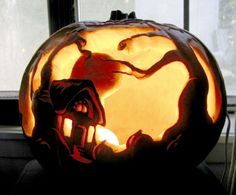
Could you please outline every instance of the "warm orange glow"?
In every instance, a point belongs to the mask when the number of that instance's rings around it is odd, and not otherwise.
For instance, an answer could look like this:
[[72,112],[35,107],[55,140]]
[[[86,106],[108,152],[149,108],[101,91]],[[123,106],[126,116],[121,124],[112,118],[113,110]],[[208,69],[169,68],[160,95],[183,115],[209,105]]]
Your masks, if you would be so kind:
[[72,128],[73,122],[71,119],[67,118],[65,118],[63,124],[63,131],[65,136],[70,137],[71,137]]
[[[197,74],[198,67],[192,71],[186,67],[188,63],[184,64],[187,60],[184,49],[188,49],[185,44],[188,44],[184,38],[185,34],[177,33],[175,38],[175,31],[172,29],[173,36],[166,32],[167,28],[157,27],[153,27],[149,24],[141,25],[130,24],[132,25],[112,25],[97,27],[91,25],[87,29],[75,31],[66,35],[58,35],[57,40],[52,38],[50,44],[41,51],[40,55],[36,56],[32,66],[28,73],[28,79],[27,86],[23,88],[25,94],[20,106],[20,110],[23,115],[23,121],[22,125],[27,136],[32,137],[34,128],[36,132],[34,113],[32,110],[32,105],[37,110],[37,105],[35,106],[32,98],[37,90],[44,90],[42,94],[47,96],[45,100],[43,95],[40,100],[51,106],[50,95],[54,95],[52,91],[46,91],[52,89],[49,82],[65,79],[79,80],[79,84],[86,80],[92,81],[95,89],[91,86],[91,90],[95,90],[98,94],[103,107],[99,113],[104,119],[104,123],[100,122],[97,126],[97,114],[95,108],[93,112],[94,118],[86,115],[89,111],[93,110],[92,102],[90,105],[77,104],[73,111],[82,113],[76,120],[86,120],[88,116],[91,126],[87,130],[85,126],[78,126],[82,132],[82,136],[80,146],[81,148],[89,146],[96,147],[100,144],[104,144],[110,147],[116,153],[120,152],[126,149],[127,140],[133,135],[141,130],[143,134],[151,136],[154,141],[161,141],[166,131],[180,121],[180,108],[184,113],[186,107],[181,107],[180,97],[184,97],[183,92],[192,92],[184,90],[190,79]],[[214,123],[218,118],[221,110],[222,102],[221,92],[217,85],[215,76],[207,59],[202,50],[198,48],[196,44],[190,41],[193,51],[206,74],[209,86],[207,98],[207,110]],[[57,116],[57,124],[59,128],[63,133],[65,137],[73,139],[73,126],[75,123],[69,118],[64,118]],[[72,155],[75,159],[85,163],[93,162],[85,158],[77,146],[74,146]],[[42,75],[45,75],[45,85],[40,89]],[[66,92],[62,96],[67,96],[67,88],[61,88]],[[99,99],[96,95],[92,100]],[[40,111],[47,111],[47,105],[44,110]],[[74,95],[74,91],[69,96]],[[97,106],[101,107],[100,102]]]
[[119,141],[116,136],[112,131],[105,128],[99,125],[96,128],[96,133],[95,138],[96,136],[96,141],[99,143],[104,141],[108,141],[107,142],[115,145],[119,145]]
[[215,122],[218,118],[220,111],[221,105],[221,101],[220,92],[219,92],[215,83],[213,74],[210,68],[210,65],[205,61],[204,60],[196,49],[192,48],[199,62],[202,66],[206,74],[208,80],[209,88],[207,98],[207,110],[210,117],[212,118],[213,122]]
[[119,141],[114,133],[110,130],[99,125],[97,126],[96,127],[96,132],[95,137],[96,141],[98,144],[104,141],[106,141],[106,145],[107,145],[111,148],[112,148],[114,152],[120,152],[126,149],[126,145],[125,144],[121,144],[120,146]]
[[[163,164],[178,161],[178,165],[187,161],[194,165],[201,162],[216,142],[225,121],[226,109],[226,97],[223,79],[212,54],[197,38],[186,31],[170,24],[160,24],[150,20],[132,19],[110,20],[106,22],[79,22],[65,27],[54,34],[40,46],[27,67],[22,80],[19,96],[19,110],[22,117],[22,125],[24,134],[31,143],[32,149],[41,164],[47,167],[72,171],[76,169],[84,176],[98,175],[114,168],[125,173],[132,167],[137,168],[153,165]],[[197,151],[191,156],[187,156],[190,151]],[[201,147],[196,143],[200,143]]]
[[[177,122],[179,116],[178,103],[180,96],[189,79],[189,74],[185,66],[180,62],[174,62],[163,68],[150,77],[140,80],[132,76],[117,73],[117,78],[120,74],[119,80],[119,84],[113,87],[113,90],[110,90],[105,93],[100,91],[99,87],[96,86],[96,82],[91,79],[95,84],[106,112],[106,128],[111,129],[115,134],[121,144],[125,144],[129,137],[140,129],[145,133],[151,135],[154,140],[161,140],[165,130],[173,125]],[[131,28],[98,29],[94,31],[89,31],[82,34],[82,38],[86,39],[86,44],[83,49],[88,50],[94,53],[106,53],[114,59],[119,60],[126,61],[132,64],[139,69],[146,70],[161,59],[168,51],[176,50],[176,46],[170,39],[160,36],[137,36],[131,39],[132,35],[144,34],[154,30],[151,28],[145,28],[129,27]],[[133,75],[137,74],[126,66],[121,65],[118,70]],[[124,47],[120,48],[121,44]]]
[[89,126],[89,127],[87,135],[87,143],[92,143],[94,135],[95,129],[95,127],[93,126]]
[[46,52],[41,54],[41,57],[37,65],[37,68],[33,78],[33,92],[34,92],[38,89],[41,84],[41,73],[42,69],[47,61],[49,57],[53,50],[52,48],[50,51]]
[[[31,90],[31,85],[32,73],[32,72],[29,73],[28,84],[28,85],[26,89],[25,99],[19,101],[21,102],[20,111],[23,115],[22,120],[22,127],[24,128],[25,132],[26,135],[30,137],[32,136],[33,129],[35,125],[35,119],[32,110]],[[21,101],[25,102],[23,106]],[[20,98],[22,98],[21,96]]]
[[164,136],[165,131],[163,131],[154,139],[157,141],[158,141],[162,140],[163,134]]
[[[127,39],[134,35],[150,32],[154,29],[150,28],[115,28],[113,29],[99,29],[95,31],[87,32],[81,35],[86,39],[86,45],[82,48],[91,51],[94,53],[105,53],[117,60],[121,60],[129,62],[133,64],[138,68],[147,69],[152,65],[161,59],[168,51],[176,49],[175,44],[170,40],[164,37],[158,36],[149,37],[147,36],[141,36],[134,38],[131,40]],[[125,43],[126,47],[121,50],[118,50],[120,43]]]
[[119,55],[116,54],[118,53],[113,53],[110,55],[116,59],[124,60],[129,62],[133,64],[135,64],[135,66],[144,70],[148,69],[152,65],[159,61],[167,52],[171,50],[175,50],[176,48],[175,44],[171,40],[164,37],[155,36],[151,37],[145,36],[142,36],[138,37],[126,42],[126,47],[122,50],[121,50]]
[[75,63],[81,55],[76,44],[74,43],[61,49],[55,56],[52,61],[52,70],[51,81],[53,80],[57,80],[66,79],[70,78],[73,67],[75,64]]
[[129,136],[141,129],[146,134],[151,135],[154,140],[159,140],[163,131],[175,124],[177,122],[179,115],[178,103],[180,95],[181,94],[189,79],[189,74],[185,66],[180,62],[174,62],[164,67],[150,77],[140,80],[130,76],[123,76],[122,82],[118,91],[104,100],[106,113],[106,128],[111,129],[117,136],[121,144],[125,144]]
[[117,50],[120,42],[125,39],[135,35],[154,31],[154,28],[148,27],[143,28],[137,27],[130,27],[126,26],[125,28],[120,27],[112,28],[102,28],[91,31],[88,31],[84,33],[82,31],[81,36],[86,40],[86,44],[84,48],[84,49],[88,49],[89,47],[89,50],[95,53],[101,53],[101,52],[105,53],[109,55],[112,54],[112,49]]

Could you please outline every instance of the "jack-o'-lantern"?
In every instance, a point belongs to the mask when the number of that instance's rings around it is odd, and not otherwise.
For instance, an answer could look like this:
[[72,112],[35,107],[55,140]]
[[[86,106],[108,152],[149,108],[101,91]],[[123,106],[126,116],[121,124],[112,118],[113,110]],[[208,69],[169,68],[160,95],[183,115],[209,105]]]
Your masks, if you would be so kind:
[[19,97],[19,105],[24,133],[30,142],[34,151],[40,162],[46,166],[65,166],[72,163],[88,168],[103,165],[119,164],[146,163],[180,164],[184,162],[191,165],[195,165],[203,160],[214,146],[218,139],[225,120],[226,110],[226,94],[222,77],[214,58],[202,42],[188,32],[171,25],[157,23],[153,21],[127,18],[122,20],[111,20],[104,22],[78,22],[65,27],[53,34],[37,51],[28,66],[23,77]]

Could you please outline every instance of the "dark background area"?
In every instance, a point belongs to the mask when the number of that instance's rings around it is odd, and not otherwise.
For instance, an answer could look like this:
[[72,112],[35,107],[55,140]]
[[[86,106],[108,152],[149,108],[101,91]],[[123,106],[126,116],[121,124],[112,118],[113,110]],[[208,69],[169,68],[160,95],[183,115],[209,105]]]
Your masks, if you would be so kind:
[[[5,192],[2,194],[11,194],[12,190],[21,182],[24,184],[23,187],[27,186],[27,183],[30,190],[30,186],[36,188],[42,185],[42,189],[43,188],[48,185],[53,187],[53,183],[49,184],[49,176],[43,172],[43,169],[38,163],[35,159],[25,138],[21,131],[16,131],[11,130],[11,133],[7,132],[6,133],[2,132],[0,134],[0,186],[1,192]],[[182,183],[181,185],[185,185],[193,189],[197,187],[195,190],[201,190],[202,187],[205,191],[206,186],[210,188],[210,190],[217,190],[218,194],[225,194],[220,190],[224,189],[224,185],[220,183],[220,181],[223,171],[224,167],[224,163],[211,163],[204,161],[197,167],[196,172],[190,174],[190,176],[183,181],[187,184]],[[36,190],[33,194],[41,190],[40,189]],[[206,193],[210,194],[209,193],[206,189]],[[7,127],[5,130],[7,131]],[[158,186],[158,182],[156,185]],[[19,180],[26,180],[22,181]]]

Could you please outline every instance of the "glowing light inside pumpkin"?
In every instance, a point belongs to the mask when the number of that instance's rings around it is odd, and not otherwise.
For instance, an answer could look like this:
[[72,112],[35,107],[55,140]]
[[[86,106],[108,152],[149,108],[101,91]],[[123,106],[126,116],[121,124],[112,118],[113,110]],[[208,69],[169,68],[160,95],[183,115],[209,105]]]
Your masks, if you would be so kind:
[[94,126],[90,126],[88,130],[87,137],[87,143],[92,143],[92,142],[94,135],[95,130]]
[[[179,62],[173,62],[164,67],[149,77],[144,79],[135,78],[141,75],[122,64],[116,67],[110,61],[110,67],[114,66],[114,71],[119,71],[124,73],[113,73],[116,84],[112,83],[112,89],[107,87],[104,93],[96,79],[102,76],[98,72],[97,68],[98,64],[109,67],[107,64],[107,59],[101,60],[94,58],[93,62],[91,56],[87,64],[93,63],[94,73],[90,72],[87,77],[92,80],[95,85],[105,109],[106,119],[106,128],[111,129],[114,133],[121,144],[125,144],[129,137],[140,129],[145,133],[149,135],[156,141],[161,139],[164,133],[163,131],[167,129],[176,123],[179,117],[178,102],[181,94],[189,79],[189,74],[183,63]],[[161,59],[169,51],[177,49],[173,41],[165,37],[157,36],[150,37],[140,34],[150,32],[153,28],[132,28],[99,29],[95,31],[91,31],[81,34],[86,41],[86,45],[82,48],[93,53],[105,53],[117,60],[127,61],[142,70],[146,70]],[[130,39],[133,35],[141,35],[134,38]],[[124,49],[119,48],[123,44]],[[110,82],[109,79],[106,84]]]
[[[96,126],[96,139],[99,143],[105,140],[109,143],[118,146],[124,146],[128,138],[140,129],[146,134],[150,135],[155,141],[161,140],[165,130],[172,126],[178,121],[179,115],[178,104],[179,98],[182,92],[189,80],[189,73],[183,62],[177,61],[168,64],[149,77],[142,79],[136,78],[142,74],[132,70],[128,67],[116,62],[112,62],[113,59],[129,62],[141,70],[146,70],[155,63],[161,60],[167,52],[177,49],[173,41],[163,36],[144,36],[140,34],[159,30],[149,27],[118,27],[114,28],[103,28],[89,31],[81,32],[81,36],[87,41],[80,51],[75,43],[66,45],[60,49],[52,56],[53,49],[40,56],[33,80],[33,93],[39,88],[41,83],[41,72],[48,59],[52,58],[50,81],[65,79],[91,80],[94,84],[104,107],[106,119],[106,127]],[[221,101],[220,92],[216,90],[213,73],[198,51],[194,50],[195,54],[202,66],[207,76],[209,84],[209,90],[207,98],[207,109],[209,114],[213,121],[217,120],[220,110],[220,106],[216,107],[217,101]],[[32,135],[34,120],[33,114],[29,112],[25,109],[27,120],[32,122],[24,122],[24,128],[28,136]],[[70,119],[65,119],[63,128],[65,136],[71,136],[72,122]],[[94,134],[94,127],[90,127],[87,134],[87,142],[91,144]],[[82,50],[92,51],[88,59],[82,60],[83,56]],[[78,74],[72,74],[76,64],[80,59],[82,64],[76,67]],[[26,101],[28,102],[28,110],[32,108],[30,95],[28,95]],[[97,53],[102,54],[106,54],[109,58],[99,56],[95,57]],[[32,74],[29,74],[29,84],[31,80]],[[29,86],[28,93],[29,94],[31,86]]]
[[[106,128],[111,129],[117,136],[121,144],[125,144],[130,135],[134,134],[140,129],[146,134],[150,135],[155,140],[160,140],[160,135],[165,130],[175,124],[179,117],[178,101],[181,94],[189,79],[189,74],[184,65],[180,62],[175,62],[164,67],[153,75],[145,79],[136,79],[135,77],[127,76],[123,76],[122,82],[118,91],[104,100],[105,104],[104,106],[106,111]],[[179,85],[175,85],[177,81]],[[145,61],[144,57],[143,61]]]
[[71,137],[72,128],[73,122],[71,119],[67,118],[65,118],[63,124],[63,131],[65,136],[70,137]]
[[110,130],[105,128],[105,127],[99,125],[97,126],[96,127],[96,131],[95,138],[98,144],[104,141],[106,141],[105,145],[106,144],[107,145],[116,153],[120,152],[126,149],[126,144],[120,144],[118,139],[116,135]]
[[192,48],[199,62],[202,66],[206,74],[208,80],[209,90],[208,88],[207,103],[207,110],[209,114],[213,121],[214,122],[217,120],[219,115],[222,102],[221,101],[221,94],[219,90],[215,84],[215,81],[211,70],[208,63],[204,59],[200,52],[196,49]]
[[103,127],[99,125],[96,128],[96,133],[95,138],[96,136],[96,141],[99,143],[105,141],[114,145],[119,145],[119,141],[114,133],[110,130]]
[[[99,30],[83,33],[82,36],[86,40],[86,44],[83,49],[91,51],[94,53],[103,53],[107,54],[113,58],[119,60],[123,60],[135,64],[135,66],[144,70],[150,68],[151,64],[152,65],[161,59],[168,51],[176,49],[175,44],[171,40],[164,37],[156,37],[140,36],[132,39],[128,39],[134,35],[138,35],[144,33],[151,32],[154,30],[151,28],[140,28],[129,27],[125,28],[103,29],[97,29]],[[119,46],[122,42],[126,47],[121,50],[120,51]]]
[[51,50],[50,50],[47,52],[41,54],[41,57],[37,65],[37,68],[33,78],[33,92],[34,92],[38,89],[41,84],[41,73],[42,69],[47,61],[49,57],[53,50],[52,48]]
[[67,46],[66,46],[59,51],[54,57],[52,61],[52,70],[51,81],[53,80],[57,80],[66,79],[70,78],[73,67],[75,64],[75,63],[81,55],[76,44],[75,43]]
[[33,129],[35,125],[35,119],[31,108],[32,108],[31,91],[31,86],[32,72],[30,72],[29,75],[29,77],[27,81],[28,82],[28,86],[26,86],[26,94],[22,94],[26,97],[25,98],[23,101],[19,101],[20,103],[19,108],[22,112],[23,114],[22,121],[22,125],[25,130],[25,132],[27,136],[31,136],[32,134]]

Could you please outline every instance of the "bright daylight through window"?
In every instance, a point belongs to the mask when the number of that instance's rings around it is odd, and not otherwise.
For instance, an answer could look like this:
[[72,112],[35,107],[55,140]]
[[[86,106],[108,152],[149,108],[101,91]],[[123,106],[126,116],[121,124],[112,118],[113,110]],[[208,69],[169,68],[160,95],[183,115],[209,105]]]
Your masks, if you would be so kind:
[[[0,33],[2,40],[0,46],[1,71],[0,74],[0,91],[18,91],[23,73],[33,54],[40,45],[49,36],[48,27],[47,0],[37,0],[33,1],[25,0],[18,1],[14,0],[0,0]],[[236,67],[234,64],[236,60],[236,41],[235,43],[236,35],[236,0],[190,0],[190,19],[189,23],[190,27],[189,31],[198,37],[210,50],[216,58],[223,74],[227,91],[227,95],[232,96],[236,96]],[[154,20],[161,23],[171,23],[179,27],[183,28],[183,0],[171,1],[173,0],[149,0],[148,3],[144,0],[104,0],[100,1],[90,0],[80,0],[78,3],[80,20],[99,20],[103,21],[109,19],[111,10],[115,10],[119,9],[127,13],[135,11],[138,18]]]
[[0,91],[18,91],[19,89],[23,73],[32,56],[42,43],[48,38],[49,34],[48,25],[47,4],[47,0],[37,0],[33,1],[27,0],[0,0],[0,35],[1,39],[0,50],[1,69],[0,74]]

